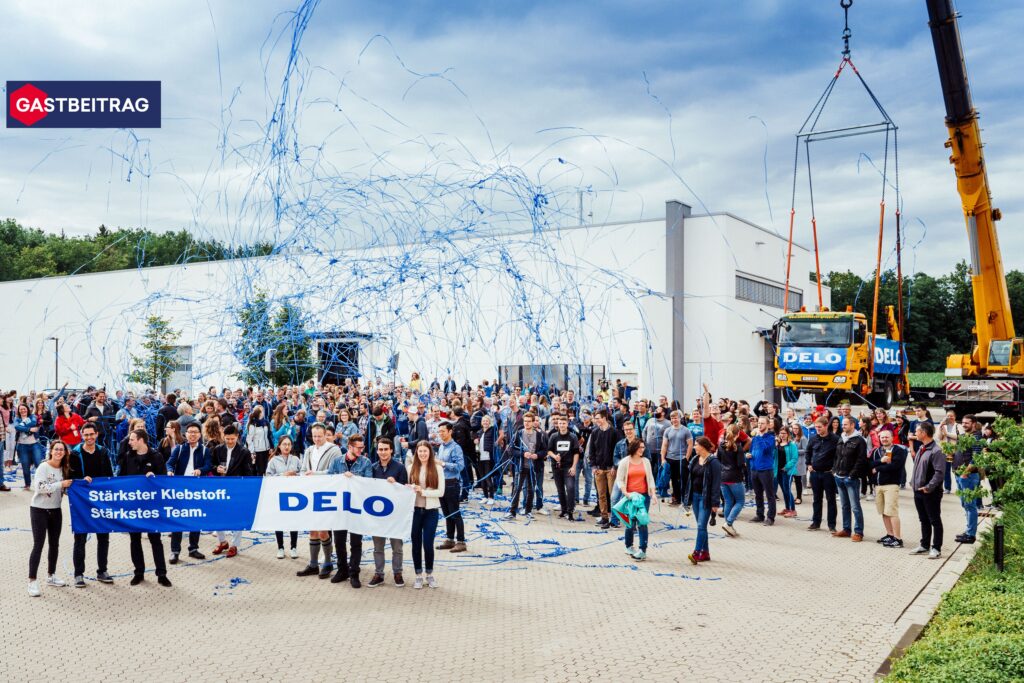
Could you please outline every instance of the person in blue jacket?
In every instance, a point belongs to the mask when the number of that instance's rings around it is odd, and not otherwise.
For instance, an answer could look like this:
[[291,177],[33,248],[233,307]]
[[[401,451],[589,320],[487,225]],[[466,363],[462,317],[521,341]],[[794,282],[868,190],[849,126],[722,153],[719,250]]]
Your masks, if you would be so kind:
[[[201,441],[201,429],[198,422],[193,422],[188,425],[185,432],[186,442],[175,446],[172,450],[166,466],[168,475],[175,476],[205,476],[210,474],[212,465],[211,453]],[[205,555],[199,551],[200,532],[193,531],[189,533],[188,556],[197,560],[205,560]],[[178,564],[180,555],[183,532],[171,532],[171,553],[170,564]]]
[[[773,526],[776,514],[775,486],[774,477],[776,466],[776,433],[772,430],[770,419],[763,415],[758,418],[757,434],[753,438],[747,457],[755,494],[756,514],[750,521],[762,523],[766,526]],[[765,516],[765,503],[767,499],[767,516]]]

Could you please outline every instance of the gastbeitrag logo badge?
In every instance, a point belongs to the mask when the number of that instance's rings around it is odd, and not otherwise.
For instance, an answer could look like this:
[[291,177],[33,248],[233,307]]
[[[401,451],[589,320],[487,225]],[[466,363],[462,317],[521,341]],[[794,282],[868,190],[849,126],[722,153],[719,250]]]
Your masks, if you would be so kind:
[[8,111],[10,116],[26,126],[31,126],[48,115],[45,108],[46,93],[41,90],[34,85],[30,83],[18,88],[9,94]]
[[161,128],[161,81],[7,81],[7,128]]

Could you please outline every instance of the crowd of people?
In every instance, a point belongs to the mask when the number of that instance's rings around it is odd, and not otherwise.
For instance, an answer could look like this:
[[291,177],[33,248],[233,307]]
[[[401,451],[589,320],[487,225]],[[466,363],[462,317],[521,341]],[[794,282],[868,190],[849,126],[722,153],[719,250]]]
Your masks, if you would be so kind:
[[[972,459],[996,434],[972,416],[949,414],[937,425],[923,406],[893,415],[879,408],[855,416],[849,403],[833,411],[819,405],[801,414],[766,401],[756,404],[713,397],[708,386],[692,411],[665,397],[632,400],[632,386],[602,382],[593,396],[579,397],[573,390],[537,384],[521,387],[489,381],[458,387],[452,377],[426,385],[416,373],[406,386],[377,382],[319,386],[312,381],[292,387],[208,390],[192,398],[179,392],[160,396],[91,388],[81,392],[6,394],[0,400],[0,431],[5,475],[16,465],[29,492],[33,543],[28,576],[30,596],[41,595],[37,574],[44,545],[48,545],[47,586],[66,585],[56,573],[64,491],[73,481],[115,476],[304,476],[320,474],[371,477],[414,489],[416,496],[410,536],[416,588],[438,587],[433,573],[435,551],[466,552],[467,544],[462,508],[474,495],[484,511],[507,501],[506,522],[553,513],[544,491],[546,480],[554,483],[559,519],[570,525],[585,519],[576,509],[582,505],[601,530],[623,529],[626,552],[638,562],[647,558],[650,504],[659,500],[693,515],[697,531],[690,563],[710,562],[709,528],[719,521],[727,537],[740,538],[736,523],[752,498],[754,513],[747,521],[767,526],[796,517],[806,491],[811,493],[810,531],[826,527],[833,537],[861,543],[865,536],[863,500],[874,501],[885,533],[875,540],[886,548],[904,548],[898,491],[910,484],[921,528],[920,543],[911,553],[939,558],[943,544],[942,491],[980,489],[982,476]],[[342,529],[309,530],[309,561],[297,574],[361,588],[362,535]],[[392,584],[403,587],[404,539],[373,538],[372,588],[386,583],[386,546],[390,546]],[[170,533],[170,564],[207,558],[200,548],[201,532],[193,531],[183,551],[184,533]],[[171,587],[161,533],[147,533],[158,584]],[[964,498],[965,530],[956,541],[975,542],[981,499]],[[85,587],[86,534],[73,534],[74,586]],[[206,530],[217,534],[213,555],[237,556],[241,530]],[[133,586],[144,581],[146,570],[141,533],[130,533]],[[97,581],[113,583],[108,567],[109,534],[96,534]],[[287,554],[298,559],[298,532],[289,532]],[[276,532],[278,559],[286,558],[285,532]],[[443,540],[434,547],[441,521]]]

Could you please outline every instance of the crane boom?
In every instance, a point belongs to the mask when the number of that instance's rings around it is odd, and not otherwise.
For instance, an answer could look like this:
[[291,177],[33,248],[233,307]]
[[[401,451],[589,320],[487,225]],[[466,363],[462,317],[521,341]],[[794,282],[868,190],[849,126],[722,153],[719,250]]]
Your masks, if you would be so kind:
[[944,145],[951,150],[950,162],[954,167],[968,234],[971,259],[971,277],[975,315],[975,331],[977,346],[971,354],[949,356],[947,369],[959,368],[965,377],[986,375],[989,371],[991,342],[1001,340],[1012,340],[1015,335],[1006,281],[995,225],[1000,216],[999,209],[993,209],[984,158],[977,113],[973,106],[962,49],[957,19],[951,0],[927,0],[929,19],[945,106],[949,138]]

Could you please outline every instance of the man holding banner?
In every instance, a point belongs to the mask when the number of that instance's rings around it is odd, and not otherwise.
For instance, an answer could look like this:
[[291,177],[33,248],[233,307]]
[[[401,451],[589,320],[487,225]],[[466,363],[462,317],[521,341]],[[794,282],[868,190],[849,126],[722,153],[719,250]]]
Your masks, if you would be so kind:
[[[185,430],[186,443],[177,445],[172,449],[170,457],[167,463],[167,474],[171,476],[204,476],[210,473],[212,453],[201,442],[201,429],[198,422],[191,422]],[[197,560],[204,560],[206,556],[199,551],[200,531],[189,531],[188,556]],[[178,564],[183,532],[176,531],[171,533],[171,555],[170,564]]]
[[[238,443],[239,437],[238,427],[233,423],[227,425],[223,431],[225,443],[214,448],[212,454],[211,471],[216,476],[234,476],[245,477],[254,475],[252,456],[246,448]],[[223,530],[217,532],[218,544],[213,551],[213,555],[218,555],[226,551],[226,557],[230,558],[236,556],[238,552],[237,546],[242,536],[242,529],[233,529],[230,544],[227,540],[227,532]]]
[[[332,583],[340,583],[348,579],[353,588],[360,588],[359,569],[362,552],[362,534],[350,532],[346,529],[338,529],[333,532],[338,561],[338,571],[331,580]],[[344,457],[335,458],[329,470],[329,474],[340,474],[346,477],[368,477],[372,475],[372,466],[369,459],[363,455],[364,441],[363,436],[357,433],[348,438],[347,451]],[[350,553],[346,552],[346,536],[351,546]]]
[[[403,561],[403,541],[401,537],[387,539],[383,536],[373,536],[375,573],[368,585],[372,587],[376,587],[384,583],[385,556],[384,548],[385,540],[389,541],[392,552],[392,564],[395,587],[405,587],[402,573]],[[373,479],[384,480],[393,485],[404,486],[408,483],[408,474],[406,468],[393,459],[394,447],[392,441],[385,437],[379,437],[376,446],[378,461],[373,467],[372,474]]]
[[[144,429],[137,429],[128,434],[128,448],[119,461],[119,476],[123,477],[144,475],[152,478],[158,474],[166,476],[166,465],[160,453],[149,448],[148,443],[148,435]],[[141,540],[141,532],[130,532],[130,551],[135,573],[129,584],[134,586],[143,582],[146,569]],[[168,587],[172,585],[166,575],[167,571],[165,563],[164,550],[159,533],[148,532],[147,535],[151,546],[157,579],[161,586]]]
[[[305,476],[327,474],[335,459],[341,457],[340,448],[326,439],[326,427],[321,423],[315,423],[309,428],[313,444],[306,448],[300,464],[300,473]],[[327,530],[311,530],[310,535],[310,561],[307,567],[297,572],[297,576],[310,576],[316,574],[322,579],[329,578],[334,568],[331,532]],[[324,563],[320,565],[318,559],[321,549],[324,553]]]

